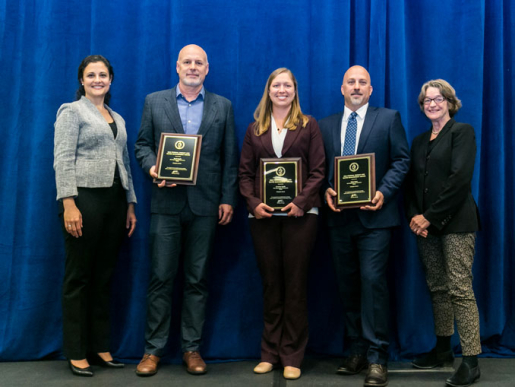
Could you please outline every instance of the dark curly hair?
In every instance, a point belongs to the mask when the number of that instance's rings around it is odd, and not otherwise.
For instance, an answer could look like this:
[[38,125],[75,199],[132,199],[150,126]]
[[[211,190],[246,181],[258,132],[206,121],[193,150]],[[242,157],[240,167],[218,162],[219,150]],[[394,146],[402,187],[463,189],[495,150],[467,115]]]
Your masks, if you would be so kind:
[[[114,79],[114,74],[113,69],[109,61],[104,57],[100,55],[90,55],[83,59],[78,69],[78,74],[79,88],[76,92],[76,100],[78,100],[83,96],[85,96],[85,90],[83,84],[82,86],[82,81],[85,68],[91,63],[95,63],[100,62],[104,63],[108,70],[108,72],[111,78],[111,83]],[[111,97],[110,91],[105,96],[104,103],[109,106],[109,102]]]

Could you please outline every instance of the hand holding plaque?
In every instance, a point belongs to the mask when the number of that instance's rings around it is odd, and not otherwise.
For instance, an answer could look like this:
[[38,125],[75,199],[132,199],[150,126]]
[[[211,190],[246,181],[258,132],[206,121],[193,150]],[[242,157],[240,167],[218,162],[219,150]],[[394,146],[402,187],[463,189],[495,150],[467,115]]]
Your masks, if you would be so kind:
[[160,183],[163,179],[167,182],[184,185],[195,185],[198,171],[198,166],[202,139],[202,135],[191,135],[172,133],[162,133],[159,146],[155,170],[157,177],[153,182]]
[[336,208],[355,208],[365,206],[371,204],[376,192],[375,185],[375,153],[363,154],[348,156],[335,157],[334,166],[334,181],[336,194],[335,203]]
[[263,203],[275,209],[281,209],[290,203],[300,192],[302,187],[301,170],[301,158],[262,158],[260,164],[260,197]]

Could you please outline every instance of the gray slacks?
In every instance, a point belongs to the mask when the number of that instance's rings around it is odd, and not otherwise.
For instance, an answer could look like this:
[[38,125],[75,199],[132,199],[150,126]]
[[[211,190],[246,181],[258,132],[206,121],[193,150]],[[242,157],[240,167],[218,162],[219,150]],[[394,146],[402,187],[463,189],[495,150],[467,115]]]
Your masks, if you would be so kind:
[[147,321],[145,333],[146,346],[144,351],[160,357],[164,355],[166,345],[168,341],[172,310],[172,293],[174,281],[178,270],[180,259],[183,259],[184,275],[184,285],[183,302],[181,316],[181,343],[182,351],[197,351],[201,343],[202,334],[205,318],[205,311],[208,295],[207,280],[208,262],[212,251],[217,221],[217,216],[195,216],[187,204],[179,215],[152,214],[150,228],[151,275],[147,295]]

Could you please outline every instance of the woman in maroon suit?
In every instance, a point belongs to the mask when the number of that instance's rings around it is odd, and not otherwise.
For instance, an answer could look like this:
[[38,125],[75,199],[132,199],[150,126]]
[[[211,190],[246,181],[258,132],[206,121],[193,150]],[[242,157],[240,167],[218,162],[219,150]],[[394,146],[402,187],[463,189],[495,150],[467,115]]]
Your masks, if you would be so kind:
[[[269,76],[262,98],[254,114],[255,121],[249,125],[244,139],[239,170],[240,191],[246,200],[250,218],[249,222],[258,264],[262,278],[264,299],[264,328],[261,343],[261,361],[254,369],[254,373],[268,373],[281,364],[284,368],[284,378],[297,379],[301,374],[300,368],[308,338],[307,294],[307,275],[310,255],[316,238],[318,207],[322,205],[319,192],[324,176],[325,155],[321,134],[316,120],[302,113],[299,102],[296,79],[289,69],[279,68]],[[283,158],[297,157],[301,159],[300,170],[302,189],[292,201],[275,210],[260,199],[260,158]]]

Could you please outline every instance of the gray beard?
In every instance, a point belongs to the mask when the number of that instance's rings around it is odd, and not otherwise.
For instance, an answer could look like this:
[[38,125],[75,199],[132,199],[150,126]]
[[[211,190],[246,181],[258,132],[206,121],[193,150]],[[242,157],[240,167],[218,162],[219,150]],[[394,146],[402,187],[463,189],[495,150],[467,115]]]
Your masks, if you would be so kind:
[[183,79],[182,82],[184,85],[192,87],[200,86],[202,83],[203,82],[199,79],[196,81],[192,81],[185,79]]

